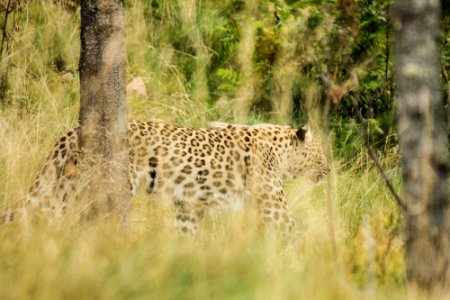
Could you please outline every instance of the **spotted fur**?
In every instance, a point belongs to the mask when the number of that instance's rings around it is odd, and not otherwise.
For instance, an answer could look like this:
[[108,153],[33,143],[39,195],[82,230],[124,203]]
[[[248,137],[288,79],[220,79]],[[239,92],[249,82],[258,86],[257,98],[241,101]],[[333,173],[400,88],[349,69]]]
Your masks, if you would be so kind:
[[[260,125],[248,126],[213,123],[211,128],[186,128],[154,122],[130,121],[129,126],[129,177],[132,193],[135,194],[140,183],[144,182],[148,193],[159,193],[164,200],[172,201],[176,207],[175,224],[182,232],[194,233],[205,212],[212,207],[255,206],[262,221],[287,230],[291,229],[295,223],[288,210],[282,183],[298,176],[305,176],[316,182],[323,178],[329,170],[322,148],[307,128],[296,129],[289,126]],[[78,169],[79,153],[78,128],[70,131],[57,142],[51,155],[41,172],[31,187],[26,199],[27,206],[60,213],[66,209],[67,201],[74,192]],[[13,219],[11,214],[5,220]]]

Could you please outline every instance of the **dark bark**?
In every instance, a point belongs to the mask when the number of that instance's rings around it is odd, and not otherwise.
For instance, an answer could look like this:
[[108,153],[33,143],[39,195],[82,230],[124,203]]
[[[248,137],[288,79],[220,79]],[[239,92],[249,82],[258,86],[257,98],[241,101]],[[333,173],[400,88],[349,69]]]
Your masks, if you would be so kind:
[[79,120],[81,128],[81,134],[80,141],[83,161],[82,170],[82,179],[87,184],[85,198],[89,197],[90,205],[84,216],[91,217],[100,214],[123,216],[128,205],[130,196],[128,180],[127,111],[125,92],[125,55],[124,42],[125,38],[123,1],[117,0],[82,0],[81,5],[81,48],[79,69],[80,73],[80,113]]
[[427,291],[443,290],[449,288],[450,236],[449,187],[448,182],[449,167],[448,160],[448,135],[444,108],[442,104],[440,81],[440,52],[439,48],[440,34],[439,24],[440,16],[440,1],[404,0],[396,0],[393,9],[393,17],[395,62],[397,89],[397,104],[399,138],[402,155],[402,173],[404,188],[404,197],[407,205],[406,220],[406,252],[407,274],[410,282]]

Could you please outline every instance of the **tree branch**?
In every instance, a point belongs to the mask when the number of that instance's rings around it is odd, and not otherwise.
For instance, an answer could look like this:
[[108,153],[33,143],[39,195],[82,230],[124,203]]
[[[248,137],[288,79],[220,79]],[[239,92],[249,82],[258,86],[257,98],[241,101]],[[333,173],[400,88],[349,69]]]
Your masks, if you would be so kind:
[[368,123],[366,119],[362,115],[360,111],[356,100],[353,96],[349,95],[349,97],[352,102],[353,106],[354,106],[359,120],[363,126],[363,128],[361,131],[364,141],[366,147],[369,155],[374,162],[376,166],[379,170],[389,190],[393,196],[397,203],[402,209],[406,211],[407,207],[394,188],[392,183],[388,177],[385,171],[373,150],[369,142],[369,137],[367,133],[368,129]]

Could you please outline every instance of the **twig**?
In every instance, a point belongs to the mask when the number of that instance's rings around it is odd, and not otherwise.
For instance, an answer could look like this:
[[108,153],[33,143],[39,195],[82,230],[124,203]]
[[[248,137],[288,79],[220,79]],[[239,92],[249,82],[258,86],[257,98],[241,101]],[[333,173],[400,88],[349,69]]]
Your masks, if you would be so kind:
[[[328,227],[331,240],[332,249],[335,262],[337,261],[338,253],[337,254],[338,249],[336,241],[336,238],[334,222],[333,197],[332,198],[333,193],[332,176],[332,171],[327,177],[327,205],[328,223]],[[330,108],[330,100],[331,99],[327,98],[325,106],[325,117],[323,118],[324,122],[323,131],[324,129],[324,142],[326,157],[331,161],[331,157],[329,137],[329,124],[328,119]]]
[[10,7],[12,0],[8,0],[7,6],[5,12],[5,17],[2,29],[2,40],[0,44],[0,57],[2,57],[3,53],[3,46],[6,40],[7,34],[7,24],[8,18],[10,11]]
[[388,5],[386,9],[387,19],[387,23],[385,33],[385,39],[386,43],[385,48],[385,82],[388,82],[389,60],[390,62],[390,35],[391,29],[389,28],[390,20],[389,6]]
[[450,82],[448,82],[447,99],[447,125],[449,132],[450,130]]
[[362,115],[360,111],[356,100],[353,96],[349,95],[354,107],[355,107],[358,118],[364,127],[361,131],[364,141],[366,147],[369,155],[374,162],[376,166],[379,170],[389,190],[394,197],[397,203],[402,209],[406,211],[407,207],[398,194],[393,186],[392,182],[391,182],[382,166],[374,152],[369,142],[369,138],[367,133],[368,129],[368,123],[366,119]]

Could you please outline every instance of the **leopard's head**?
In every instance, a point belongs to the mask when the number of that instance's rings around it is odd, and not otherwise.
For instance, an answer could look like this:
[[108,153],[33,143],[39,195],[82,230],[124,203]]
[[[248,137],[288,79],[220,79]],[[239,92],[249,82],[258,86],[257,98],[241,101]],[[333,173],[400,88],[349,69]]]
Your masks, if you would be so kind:
[[322,146],[314,137],[309,128],[306,126],[299,129],[293,129],[291,139],[291,148],[288,155],[287,168],[287,175],[288,179],[297,177],[298,176],[305,176],[314,182],[318,182],[322,179],[329,173],[330,169],[325,156]]

